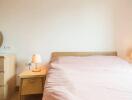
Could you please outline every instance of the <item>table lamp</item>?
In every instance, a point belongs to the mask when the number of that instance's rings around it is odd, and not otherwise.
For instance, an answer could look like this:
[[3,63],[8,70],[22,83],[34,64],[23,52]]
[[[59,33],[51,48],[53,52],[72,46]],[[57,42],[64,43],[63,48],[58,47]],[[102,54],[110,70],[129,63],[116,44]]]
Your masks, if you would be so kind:
[[38,68],[38,64],[41,63],[41,56],[38,54],[34,54],[32,57],[32,64],[33,62],[35,64],[35,68],[31,70],[34,72],[40,72],[41,70],[42,69]]

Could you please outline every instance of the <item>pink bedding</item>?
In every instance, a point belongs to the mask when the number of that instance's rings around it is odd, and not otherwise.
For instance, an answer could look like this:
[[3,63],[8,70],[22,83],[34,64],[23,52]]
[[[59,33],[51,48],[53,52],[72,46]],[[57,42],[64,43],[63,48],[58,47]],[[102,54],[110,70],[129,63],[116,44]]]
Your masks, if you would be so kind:
[[47,77],[44,91],[43,100],[132,100],[132,67],[125,61],[117,57],[111,56],[91,56],[87,57],[67,57],[61,58],[51,64]]

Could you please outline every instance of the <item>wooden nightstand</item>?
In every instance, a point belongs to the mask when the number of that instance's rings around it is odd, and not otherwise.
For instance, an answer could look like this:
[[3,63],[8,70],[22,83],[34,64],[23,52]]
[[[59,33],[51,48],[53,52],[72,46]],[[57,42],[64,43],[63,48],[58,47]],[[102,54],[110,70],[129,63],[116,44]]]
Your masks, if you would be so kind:
[[19,75],[20,79],[20,91],[19,89],[20,100],[24,99],[22,97],[26,95],[35,94],[42,94],[43,92],[45,82],[47,70],[47,68],[41,68],[41,71],[39,72],[25,71],[23,72]]

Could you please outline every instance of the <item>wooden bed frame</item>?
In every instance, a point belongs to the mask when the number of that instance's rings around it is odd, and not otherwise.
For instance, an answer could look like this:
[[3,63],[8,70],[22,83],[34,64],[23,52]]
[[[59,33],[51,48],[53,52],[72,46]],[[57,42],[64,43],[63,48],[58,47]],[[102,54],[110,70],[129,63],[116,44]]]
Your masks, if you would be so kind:
[[117,52],[115,51],[108,51],[110,52],[107,51],[105,52],[53,52],[51,56],[51,61],[53,61],[57,59],[58,57],[67,56],[86,56],[99,55],[112,56],[117,56]]

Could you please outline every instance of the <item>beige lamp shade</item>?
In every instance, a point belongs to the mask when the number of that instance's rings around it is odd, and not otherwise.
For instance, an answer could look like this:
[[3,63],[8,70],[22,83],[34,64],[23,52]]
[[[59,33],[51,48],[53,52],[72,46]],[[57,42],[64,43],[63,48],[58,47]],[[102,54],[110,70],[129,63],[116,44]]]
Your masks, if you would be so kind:
[[38,54],[34,54],[32,57],[32,63],[41,63],[41,56]]

